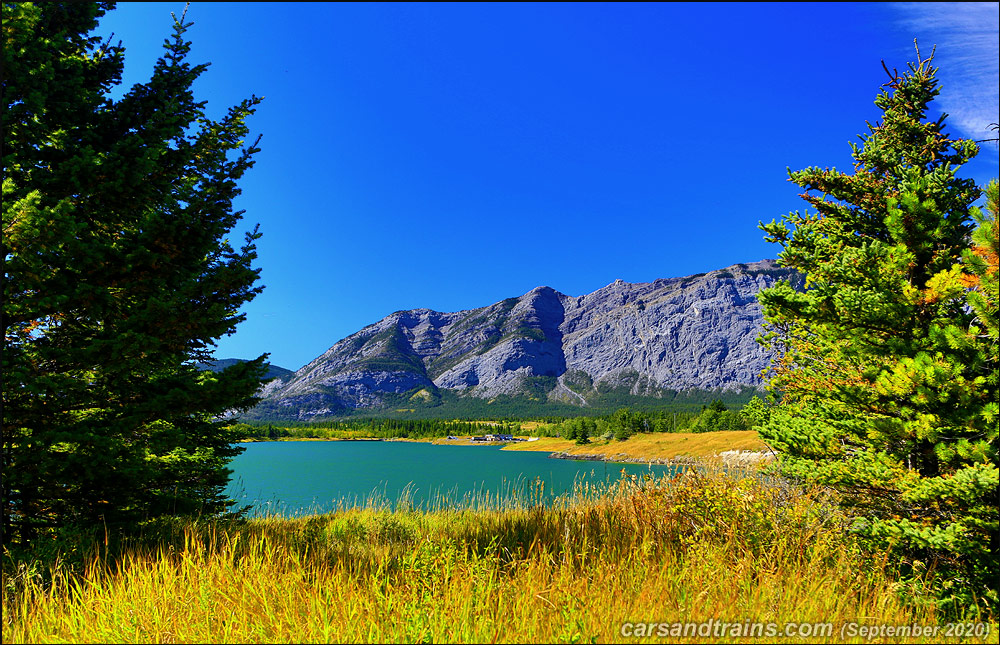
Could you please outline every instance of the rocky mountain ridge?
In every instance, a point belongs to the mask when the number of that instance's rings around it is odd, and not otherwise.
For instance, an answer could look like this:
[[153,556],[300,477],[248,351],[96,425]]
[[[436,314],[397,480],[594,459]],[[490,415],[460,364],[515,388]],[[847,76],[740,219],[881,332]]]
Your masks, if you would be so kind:
[[359,409],[377,410],[400,405],[436,405],[445,391],[476,398],[520,397],[585,406],[601,388],[625,388],[636,396],[657,396],[666,391],[725,389],[759,386],[770,357],[756,341],[763,317],[755,294],[781,280],[800,281],[795,271],[778,267],[772,259],[690,276],[634,284],[618,280],[590,294],[573,298],[545,286],[482,308],[449,313],[421,309],[398,311],[344,339],[292,375],[276,379],[265,386],[259,410],[264,416],[304,420],[333,416]]
[[[228,358],[213,360],[209,362],[196,364],[196,367],[201,370],[205,370],[213,372],[219,372],[229,367],[234,364],[244,362],[244,359]],[[264,378],[265,380],[278,379],[288,379],[294,375],[294,371],[268,363],[266,372]]]

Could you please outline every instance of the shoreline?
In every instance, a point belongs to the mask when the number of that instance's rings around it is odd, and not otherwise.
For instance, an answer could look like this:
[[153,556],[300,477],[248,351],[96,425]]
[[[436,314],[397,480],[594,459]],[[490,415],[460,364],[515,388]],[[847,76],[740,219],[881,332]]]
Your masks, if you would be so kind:
[[513,442],[491,441],[472,441],[471,436],[461,435],[449,440],[444,437],[410,438],[354,437],[333,437],[257,439],[243,440],[247,443],[278,441],[389,441],[427,443],[435,445],[468,446],[500,446],[500,450],[517,451],[548,452],[549,458],[634,464],[669,465],[689,465],[706,461],[719,461],[728,465],[752,465],[770,462],[774,456],[754,431],[720,431],[704,433],[639,433],[623,441],[608,439],[581,445],[560,437],[530,437],[519,434]]
[[572,454],[564,452],[550,453],[549,458],[582,461],[590,461],[610,463],[664,465],[671,466],[694,465],[700,462],[692,457],[681,456],[673,458],[651,458],[629,457],[622,452],[614,455],[596,454]]
[[553,458],[640,464],[683,465],[699,462],[718,460],[724,463],[747,464],[768,461],[773,457],[768,447],[759,437],[755,431],[719,431],[703,433],[638,433],[623,441],[612,439],[605,440],[599,439],[587,444],[578,445],[573,441],[557,437],[543,437],[528,445],[521,443],[506,446],[505,450],[532,450],[549,452]]

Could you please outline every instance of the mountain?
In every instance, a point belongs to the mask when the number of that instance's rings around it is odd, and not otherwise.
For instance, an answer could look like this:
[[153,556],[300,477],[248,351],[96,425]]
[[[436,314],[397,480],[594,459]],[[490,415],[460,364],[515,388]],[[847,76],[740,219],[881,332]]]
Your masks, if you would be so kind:
[[[214,360],[207,363],[201,363],[197,365],[197,369],[215,372],[221,371],[236,363],[245,362],[244,359],[227,358]],[[287,379],[295,373],[292,370],[268,364],[268,369],[265,375],[265,380],[274,379]]]
[[772,259],[690,276],[633,284],[618,280],[590,294],[573,298],[545,286],[482,308],[450,313],[422,309],[398,311],[344,339],[292,375],[280,378],[264,386],[263,399],[251,416],[258,418],[307,420],[347,414],[359,410],[373,411],[441,405],[441,401],[515,399],[586,406],[612,390],[638,397],[664,397],[691,390],[729,391],[761,386],[761,373],[771,358],[754,340],[761,332],[762,314],[755,294],[784,278],[798,285],[802,278],[792,270],[778,267]]

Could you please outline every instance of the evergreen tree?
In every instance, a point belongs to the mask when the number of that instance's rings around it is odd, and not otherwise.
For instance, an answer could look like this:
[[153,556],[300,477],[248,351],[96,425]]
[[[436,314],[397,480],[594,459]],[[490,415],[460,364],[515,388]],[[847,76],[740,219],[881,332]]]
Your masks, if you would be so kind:
[[27,543],[43,531],[92,526],[113,527],[160,515],[224,510],[228,460],[238,452],[218,419],[229,410],[251,407],[265,370],[264,356],[217,373],[197,370],[196,364],[210,360],[211,347],[245,318],[238,310],[258,293],[254,229],[237,251],[224,238],[243,214],[232,210],[238,180],[251,165],[257,144],[242,148],[247,129],[244,122],[259,100],[253,97],[230,109],[222,121],[208,119],[190,87],[207,66],[187,64],[184,17],[178,20],[148,83],[137,84],[117,101],[107,95],[121,81],[124,49],[88,35],[113,3],[3,3],[3,213],[2,494],[4,542]]
[[751,429],[756,429],[766,424],[770,415],[770,410],[768,405],[758,396],[753,396],[742,409],[740,413],[746,428]]
[[611,419],[610,428],[616,440],[626,440],[634,434],[635,422],[635,418],[633,412],[628,408],[620,408],[614,414]]
[[[957,178],[956,170],[979,152],[974,142],[950,139],[944,132],[944,116],[932,122],[926,118],[928,104],[938,93],[935,67],[918,55],[905,74],[892,73],[875,102],[884,115],[853,148],[854,173],[810,168],[789,174],[815,212],[792,213],[779,222],[761,225],[769,241],[782,244],[781,263],[806,275],[804,293],[783,282],[759,295],[770,331],[761,339],[781,356],[772,367],[771,385],[782,397],[760,435],[781,454],[784,473],[838,488],[858,519],[856,529],[882,544],[897,546],[916,573],[933,567],[944,595],[954,602],[969,604],[973,594],[997,608],[998,491],[995,215],[982,217],[973,204],[982,193],[972,180]],[[969,254],[973,218],[983,219],[979,239],[981,252]]]
[[729,409],[721,399],[713,399],[707,406],[703,406],[703,410],[707,410],[706,409],[721,413]]

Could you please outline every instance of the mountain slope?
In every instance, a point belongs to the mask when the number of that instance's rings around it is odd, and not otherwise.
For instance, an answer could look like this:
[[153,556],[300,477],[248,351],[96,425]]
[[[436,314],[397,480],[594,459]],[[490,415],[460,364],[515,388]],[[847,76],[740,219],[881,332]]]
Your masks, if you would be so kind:
[[728,389],[758,386],[770,356],[755,342],[762,320],[755,294],[780,279],[800,280],[798,275],[767,260],[692,276],[634,284],[619,280],[590,294],[573,298],[545,286],[482,308],[450,313],[425,310],[398,311],[342,340],[293,375],[268,383],[256,417],[307,419],[339,415],[358,409],[379,410],[390,406],[435,405],[445,393],[488,400],[498,397],[523,397],[584,406],[608,388],[623,389],[636,396],[659,396],[669,391]]
[[[219,372],[237,363],[245,362],[245,359],[226,358],[228,359],[219,359],[213,360],[207,363],[199,363],[197,366],[198,369],[214,372]],[[268,368],[264,378],[267,380],[277,378],[287,378],[294,374],[294,371],[267,363]]]

